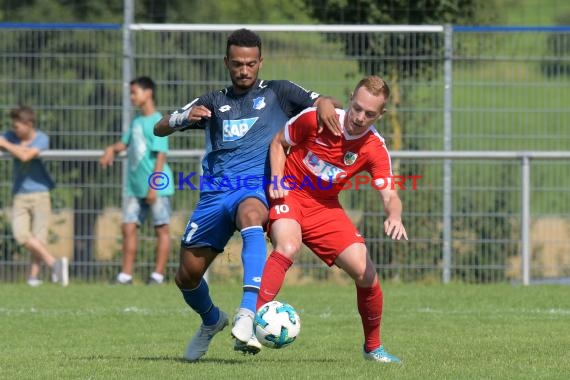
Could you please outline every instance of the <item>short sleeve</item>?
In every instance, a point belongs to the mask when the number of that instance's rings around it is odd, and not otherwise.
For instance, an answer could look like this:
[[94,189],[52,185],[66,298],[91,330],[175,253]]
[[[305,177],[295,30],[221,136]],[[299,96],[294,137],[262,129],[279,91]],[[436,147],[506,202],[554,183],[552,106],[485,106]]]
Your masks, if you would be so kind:
[[45,133],[39,132],[38,132],[35,139],[32,142],[29,146],[37,149],[41,151],[48,150],[49,148],[49,138]]
[[3,136],[8,142],[13,143],[19,143],[19,140],[14,133],[10,130],[5,132],[4,132]]
[[383,140],[379,135],[375,134],[374,135],[371,142],[369,142],[369,149],[375,153],[368,155],[372,158],[368,170],[373,180],[377,186],[381,187],[390,182],[393,173],[392,172],[391,157]]
[[158,152],[167,153],[169,148],[168,141],[168,137],[163,137],[153,136],[152,141],[151,147],[151,151],[156,152]]
[[289,145],[293,146],[305,141],[312,131],[316,129],[317,125],[317,116],[315,107],[311,107],[306,109],[296,116],[290,119],[285,125],[284,130],[285,139]]
[[281,108],[288,117],[292,117],[308,107],[312,107],[317,99],[320,95],[312,91],[307,90],[292,82],[280,80],[282,81],[273,81],[269,82],[279,101]]
[[131,125],[127,131],[123,133],[122,137],[121,138],[121,142],[126,145],[128,146],[130,142],[131,137],[132,125]]

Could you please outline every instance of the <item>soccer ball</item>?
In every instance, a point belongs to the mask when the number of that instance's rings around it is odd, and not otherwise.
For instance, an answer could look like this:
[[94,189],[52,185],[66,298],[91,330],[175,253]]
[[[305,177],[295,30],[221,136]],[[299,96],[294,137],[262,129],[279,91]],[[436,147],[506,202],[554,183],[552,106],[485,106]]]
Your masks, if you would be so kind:
[[291,305],[277,301],[270,301],[259,308],[255,316],[254,323],[254,331],[256,336],[260,343],[269,348],[279,349],[287,346],[294,342],[300,332],[301,324],[299,316],[295,310]]

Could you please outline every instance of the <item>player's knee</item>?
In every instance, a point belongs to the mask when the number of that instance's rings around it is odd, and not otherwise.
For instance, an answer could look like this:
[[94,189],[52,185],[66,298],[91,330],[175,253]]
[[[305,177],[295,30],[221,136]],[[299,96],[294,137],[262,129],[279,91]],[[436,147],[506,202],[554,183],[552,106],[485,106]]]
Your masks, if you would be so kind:
[[246,206],[240,207],[237,214],[237,224],[240,229],[252,226],[258,226],[263,225],[267,221],[268,215],[268,211],[262,203],[257,204],[250,204]]
[[157,237],[163,237],[161,238],[168,237],[169,237],[170,234],[169,229],[169,225],[167,224],[162,224],[164,225],[156,226],[155,228],[155,232]]
[[122,230],[123,236],[127,237],[131,237],[137,234],[137,225],[134,223],[123,223],[121,228]]
[[377,276],[376,270],[373,265],[366,265],[356,271],[354,277],[355,282],[359,287],[363,287],[367,288],[373,286]]
[[197,287],[200,283],[202,276],[198,276],[194,275],[186,270],[181,266],[178,270],[175,277],[175,282],[179,289],[193,289]]
[[289,240],[288,241],[280,242],[275,246],[276,250],[284,256],[292,260],[294,260],[296,256],[300,250],[301,246],[301,241]]

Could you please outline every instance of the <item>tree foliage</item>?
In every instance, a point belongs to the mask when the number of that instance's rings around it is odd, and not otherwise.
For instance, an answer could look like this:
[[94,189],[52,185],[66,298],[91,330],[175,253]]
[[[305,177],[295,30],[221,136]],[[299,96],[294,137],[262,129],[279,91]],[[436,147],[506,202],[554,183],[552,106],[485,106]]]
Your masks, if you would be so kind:
[[[200,0],[135,0],[135,22],[146,23],[240,23],[248,24],[255,23],[309,23],[313,21],[308,15],[305,4],[303,0],[292,0],[285,2],[278,0],[222,0],[207,2]],[[15,22],[92,22],[119,23],[123,21],[124,0],[24,0],[20,1],[10,0],[0,0],[0,20]]]

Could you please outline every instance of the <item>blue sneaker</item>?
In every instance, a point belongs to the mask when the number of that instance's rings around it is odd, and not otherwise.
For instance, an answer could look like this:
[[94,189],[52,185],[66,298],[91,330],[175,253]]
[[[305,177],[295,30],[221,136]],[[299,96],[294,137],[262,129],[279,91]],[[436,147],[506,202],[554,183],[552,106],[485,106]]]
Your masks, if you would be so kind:
[[401,363],[401,360],[385,351],[383,345],[370,352],[366,352],[363,348],[363,355],[366,360],[368,360],[386,363]]

